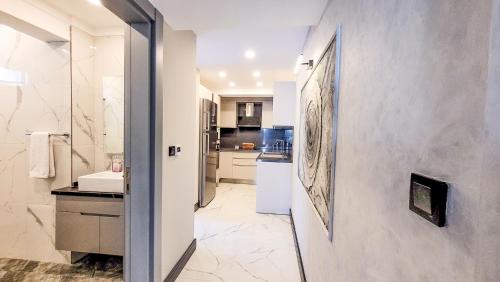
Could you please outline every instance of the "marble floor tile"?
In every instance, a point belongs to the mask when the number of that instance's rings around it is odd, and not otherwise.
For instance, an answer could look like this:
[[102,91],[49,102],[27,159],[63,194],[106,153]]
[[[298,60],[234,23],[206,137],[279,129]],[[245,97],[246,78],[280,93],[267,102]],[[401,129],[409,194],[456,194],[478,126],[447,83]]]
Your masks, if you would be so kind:
[[118,257],[102,255],[88,255],[76,264],[62,264],[41,262],[18,259],[0,258],[0,282],[33,282],[37,281],[50,282],[66,282],[73,281],[77,282],[90,281],[114,282],[123,281],[122,275],[123,271],[122,257]]
[[197,249],[178,278],[179,282],[214,281],[243,282],[250,281],[289,282],[300,281],[300,276],[291,227],[289,217],[285,215],[277,215],[259,214],[255,212],[256,194],[254,185],[232,184],[223,183],[217,189],[217,194],[214,200],[205,208],[200,208],[195,215],[195,236],[197,240]]

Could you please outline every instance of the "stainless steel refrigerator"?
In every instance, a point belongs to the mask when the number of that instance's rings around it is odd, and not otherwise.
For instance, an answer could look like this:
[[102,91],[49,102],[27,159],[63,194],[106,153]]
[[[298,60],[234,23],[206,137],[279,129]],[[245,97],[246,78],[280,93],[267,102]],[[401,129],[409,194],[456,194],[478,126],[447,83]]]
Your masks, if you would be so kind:
[[201,99],[200,104],[200,161],[199,174],[200,178],[199,185],[199,206],[204,207],[210,203],[214,198],[216,194],[216,171],[219,165],[218,137],[217,124],[217,104],[208,99]]

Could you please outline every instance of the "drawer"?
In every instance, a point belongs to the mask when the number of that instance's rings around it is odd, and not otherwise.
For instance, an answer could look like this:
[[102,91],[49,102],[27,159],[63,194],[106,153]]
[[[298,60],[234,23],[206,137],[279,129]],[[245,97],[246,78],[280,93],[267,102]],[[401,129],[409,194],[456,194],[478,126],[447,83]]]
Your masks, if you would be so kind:
[[125,233],[124,226],[124,216],[111,217],[107,216],[100,216],[100,253],[104,254],[124,256],[124,243],[125,239],[124,237]]
[[92,197],[70,196],[57,196],[56,205],[56,212],[67,212],[82,213],[112,215],[124,215],[123,199]]
[[261,152],[253,152],[251,153],[233,153],[233,159],[252,159],[256,160],[260,153]]
[[80,213],[62,212],[57,211],[56,214],[56,235],[55,244],[57,250],[67,250],[79,252],[99,253],[99,224],[100,216],[86,215]]
[[236,179],[250,180],[254,180],[256,179],[256,175],[257,167],[256,165],[233,165],[233,177]]
[[243,159],[233,158],[233,165],[248,166],[256,166],[257,164],[256,159]]

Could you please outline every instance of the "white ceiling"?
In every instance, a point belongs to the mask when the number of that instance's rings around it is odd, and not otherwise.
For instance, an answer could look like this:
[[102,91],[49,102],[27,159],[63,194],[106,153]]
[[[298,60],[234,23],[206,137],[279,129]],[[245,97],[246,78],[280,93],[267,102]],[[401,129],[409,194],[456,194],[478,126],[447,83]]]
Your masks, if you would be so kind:
[[123,21],[103,6],[98,6],[90,4],[87,0],[43,0],[43,1],[59,11],[80,22],[97,33],[101,30],[106,30],[119,28],[123,28]]
[[[180,30],[192,30],[198,35],[197,50],[197,61],[202,83],[213,91],[220,93],[245,92],[240,89],[250,92],[261,93],[273,88],[273,81],[294,80],[293,70],[297,57],[302,49],[309,27],[318,23],[329,0],[152,0],[153,4],[161,11],[167,23],[175,29]],[[261,80],[265,85],[260,88],[256,86],[257,79],[251,76],[254,70],[259,70],[262,74]],[[250,48],[256,51],[256,58],[252,61],[246,60],[243,55],[245,51]],[[217,76],[219,71],[225,71],[229,75],[223,80]],[[234,81],[237,85],[232,88],[228,87],[228,81]]]
[[[228,84],[231,80],[236,83],[235,89],[254,89],[259,88],[272,89],[274,81],[294,80],[293,71],[297,57],[301,50],[308,31],[308,27],[281,27],[279,28],[257,29],[237,29],[208,32],[198,36],[197,47],[197,61],[200,72],[202,84],[214,91],[219,91],[228,88]],[[256,56],[254,60],[248,60],[243,56],[246,49],[255,50]],[[219,71],[227,72],[227,77],[223,79],[218,76]],[[256,78],[251,75],[255,70],[261,73],[261,78]],[[263,87],[257,87],[257,81],[263,82]]]

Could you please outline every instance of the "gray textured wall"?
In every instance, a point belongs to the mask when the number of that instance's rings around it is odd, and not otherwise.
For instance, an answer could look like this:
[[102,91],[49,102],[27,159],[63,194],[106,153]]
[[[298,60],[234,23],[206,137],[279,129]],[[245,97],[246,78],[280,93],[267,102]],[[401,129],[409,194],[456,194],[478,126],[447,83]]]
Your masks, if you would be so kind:
[[[343,24],[338,151],[333,245],[329,241],[320,221],[297,177],[294,182],[293,211],[308,281],[494,281],[500,277],[499,251],[500,137],[499,59],[498,34],[490,52],[490,35],[500,31],[499,23],[492,22],[493,1],[447,0],[378,1],[372,0],[332,0],[318,26],[310,33],[304,53],[306,58],[318,58],[339,23]],[[408,210],[409,177],[411,172],[423,173],[451,183],[448,206],[448,226],[440,229]],[[298,89],[305,83],[308,72],[304,70],[298,74]],[[494,7],[498,18],[498,4]]]

